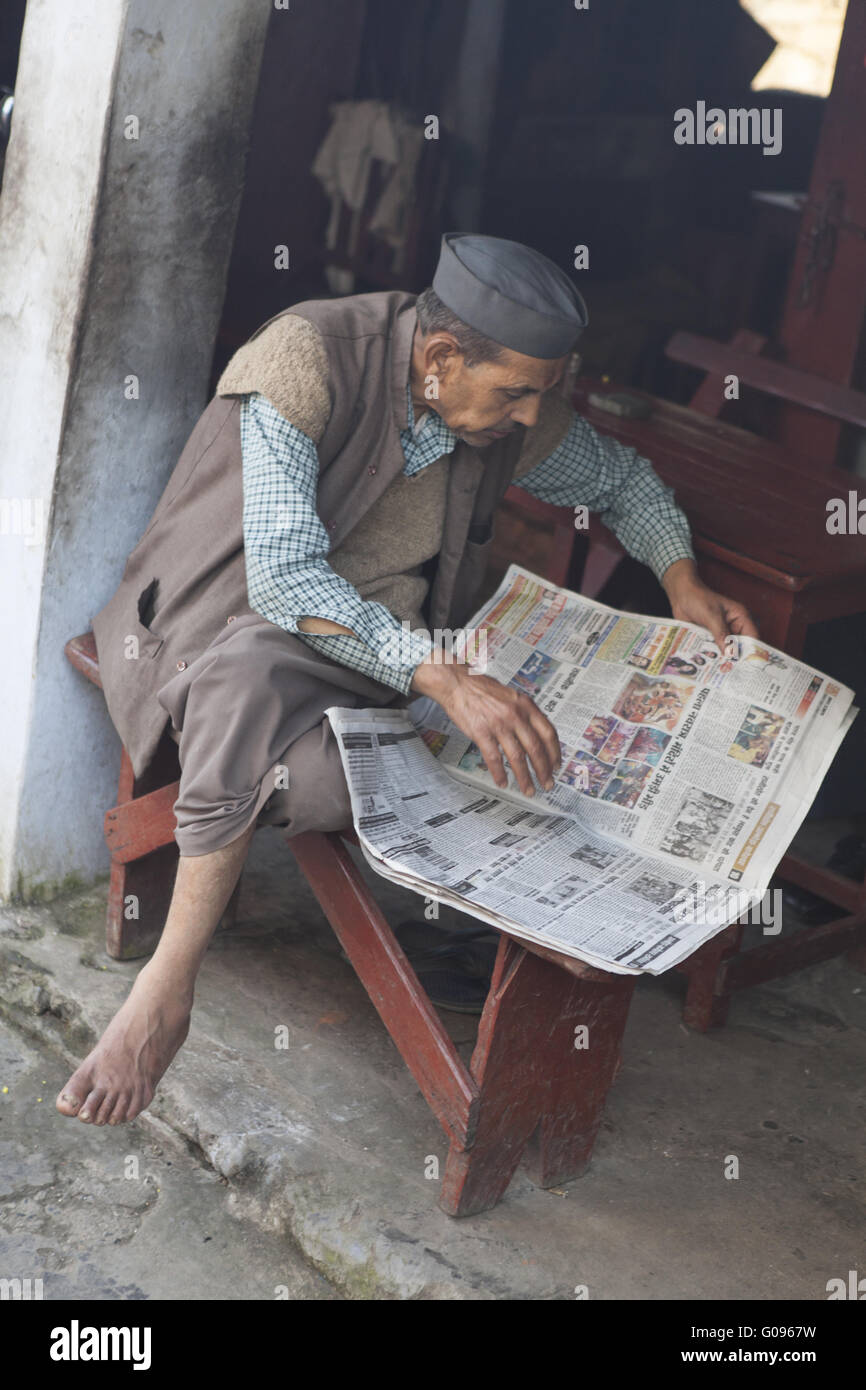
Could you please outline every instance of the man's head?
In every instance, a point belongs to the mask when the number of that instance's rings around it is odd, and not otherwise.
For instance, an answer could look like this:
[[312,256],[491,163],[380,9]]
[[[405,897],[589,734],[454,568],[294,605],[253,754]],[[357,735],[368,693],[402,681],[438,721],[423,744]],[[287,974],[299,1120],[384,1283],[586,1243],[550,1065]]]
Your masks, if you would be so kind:
[[441,256],[432,285],[417,300],[418,332],[413,349],[412,375],[415,388],[435,380],[436,392],[430,404],[459,436],[476,447],[483,447],[512,432],[519,425],[530,427],[537,421],[541,396],[559,384],[572,349],[588,319],[584,301],[566,275],[545,256],[518,243],[491,237],[449,234],[443,238]]
[[444,305],[432,289],[427,289],[417,300],[419,335],[416,340],[413,365],[418,382],[435,380],[438,395],[429,403],[459,437],[475,447],[485,447],[511,432],[519,423],[531,427],[537,420],[541,395],[559,382],[568,362],[568,355],[555,359],[538,359],[506,348],[465,324]]

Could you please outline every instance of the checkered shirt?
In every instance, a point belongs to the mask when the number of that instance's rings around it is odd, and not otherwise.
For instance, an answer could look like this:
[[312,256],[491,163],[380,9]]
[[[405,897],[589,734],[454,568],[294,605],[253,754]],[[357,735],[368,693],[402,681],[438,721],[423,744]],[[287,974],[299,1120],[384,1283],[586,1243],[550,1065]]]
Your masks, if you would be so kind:
[[[313,439],[288,422],[263,395],[242,396],[241,414],[244,508],[243,525],[249,602],[252,609],[341,665],[352,667],[393,689],[408,695],[415,668],[429,653],[432,643],[425,632],[408,633],[384,604],[363,600],[357,590],[328,566],[329,536],[315,509],[319,462]],[[537,498],[562,506],[584,506],[598,513],[630,554],[649,566],[659,579],[675,560],[693,557],[688,521],[648,461],[632,449],[598,433],[576,414],[564,439],[548,457],[514,482]],[[457,436],[432,409],[416,425],[410,387],[407,382],[408,425],[400,434],[408,477],[455,450]],[[301,633],[296,624],[304,616],[326,618],[350,628],[358,635]]]

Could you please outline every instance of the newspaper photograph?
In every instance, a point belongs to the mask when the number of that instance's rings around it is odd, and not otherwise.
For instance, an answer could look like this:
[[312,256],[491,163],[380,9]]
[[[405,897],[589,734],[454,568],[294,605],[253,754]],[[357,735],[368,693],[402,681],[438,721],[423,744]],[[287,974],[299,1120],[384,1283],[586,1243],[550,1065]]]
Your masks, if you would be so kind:
[[662,973],[761,900],[775,869],[805,816],[856,713],[851,689],[756,639],[730,635],[722,652],[705,629],[681,622],[622,612],[553,585],[514,564],[456,642],[452,657],[528,694],[555,726],[563,755],[552,788],[525,797],[508,768],[508,787],[497,788],[476,746],[433,700],[420,696],[407,710],[328,709],[351,794],[355,827],[365,858],[385,877],[522,937],[616,973]]

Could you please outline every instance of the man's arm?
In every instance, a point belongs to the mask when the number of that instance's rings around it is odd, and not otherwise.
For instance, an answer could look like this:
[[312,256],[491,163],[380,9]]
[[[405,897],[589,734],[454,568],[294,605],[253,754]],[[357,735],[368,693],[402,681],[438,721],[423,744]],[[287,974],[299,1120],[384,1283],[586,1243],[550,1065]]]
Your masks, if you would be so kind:
[[526,695],[487,676],[471,674],[469,666],[438,661],[429,638],[412,633],[410,652],[404,649],[406,638],[400,624],[383,605],[363,601],[355,589],[327,566],[328,536],[315,510],[318,458],[313,440],[289,424],[269,402],[256,394],[242,398],[241,427],[244,474],[244,534],[250,607],[338,663],[352,667],[406,694],[411,691],[431,695],[478,745],[498,785],[506,785],[500,746],[508,758],[524,793],[535,794],[526,761],[527,753],[543,786],[561,757],[554,727]]
[[248,596],[253,610],[341,664],[349,666],[405,694],[409,691],[415,666],[429,653],[430,640],[418,633],[408,639],[396,617],[382,604],[364,601],[354,586],[336,574],[326,562],[331,542],[315,508],[319,463],[314,441],[286,420],[266,398],[253,393],[242,398],[241,419],[244,501],[244,538]]
[[706,627],[721,647],[728,632],[757,636],[757,631],[746,607],[712,591],[699,579],[687,518],[675,501],[673,489],[666,486],[654,471],[651,463],[634,449],[596,431],[587,421],[572,411],[572,422],[560,444],[542,461],[513,481],[541,500],[564,506],[582,505],[597,512],[630,554],[651,568],[668,595],[674,617]]

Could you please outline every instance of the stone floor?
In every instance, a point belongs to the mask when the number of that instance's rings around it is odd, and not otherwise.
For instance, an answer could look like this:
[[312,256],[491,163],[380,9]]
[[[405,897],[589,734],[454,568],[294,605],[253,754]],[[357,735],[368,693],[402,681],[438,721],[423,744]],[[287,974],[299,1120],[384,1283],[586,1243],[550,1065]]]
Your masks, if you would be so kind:
[[291,1241],[234,1217],[231,1186],[172,1130],[154,1123],[128,1131],[58,1124],[52,1101],[65,1077],[64,1065],[46,1044],[0,1022],[0,1277],[27,1280],[41,1279],[44,1299],[104,1300],[325,1299],[340,1297],[324,1278],[309,1265]]
[[[434,1158],[444,1168],[446,1141],[275,830],[257,835],[244,878],[238,925],[218,934],[203,966],[191,1035],[146,1115],[126,1130],[94,1129],[55,1114],[53,1096],[125,995],[138,966],[109,960],[101,946],[105,885],[34,908],[7,908],[0,916],[0,1007],[8,1025],[0,1038],[0,1167],[3,1276],[43,1277],[46,1297],[291,1298],[572,1299],[581,1284],[593,1299],[826,1299],[826,1282],[863,1265],[863,1074],[866,980],[838,959],[735,997],[728,1026],[705,1036],[691,1033],[680,1022],[683,981],[676,973],[639,981],[627,1031],[624,1058],[589,1173],[558,1191],[541,1191],[520,1171],[496,1210],[456,1222],[438,1209]],[[392,923],[419,911],[419,901],[364,868]],[[475,1020],[450,1014],[449,1025],[464,1057],[470,1054]]]

